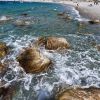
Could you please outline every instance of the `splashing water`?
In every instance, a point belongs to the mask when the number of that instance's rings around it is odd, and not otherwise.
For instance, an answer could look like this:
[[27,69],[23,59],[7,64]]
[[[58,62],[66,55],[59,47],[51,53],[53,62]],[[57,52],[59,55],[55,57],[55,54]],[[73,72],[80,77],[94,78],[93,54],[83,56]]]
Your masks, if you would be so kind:
[[[21,81],[20,88],[13,100],[31,100],[37,98],[38,92],[40,93],[43,88],[43,91],[47,90],[51,94],[55,87],[60,85],[61,84],[65,84],[69,86],[76,86],[74,85],[83,86],[93,86],[100,87],[100,53],[93,45],[93,43],[99,44],[100,42],[99,29],[100,31],[99,26],[93,26],[89,25],[81,30],[79,33],[77,24],[80,23],[75,19],[80,19],[81,17],[77,11],[72,7],[70,6],[66,6],[66,8],[58,4],[54,4],[34,3],[26,3],[18,4],[20,3],[15,3],[13,4],[16,6],[16,10],[15,8],[10,11],[12,12],[4,12],[2,13],[11,14],[15,19],[15,20],[19,18],[20,14],[24,11],[24,12],[29,14],[30,18],[34,18],[32,17],[38,18],[39,22],[37,22],[33,25],[28,27],[17,27],[13,26],[12,22],[9,22],[3,25],[0,25],[0,41],[6,42],[6,43],[10,48],[10,52],[5,58],[0,61],[6,63],[7,63],[8,70],[7,71],[3,77],[1,78],[4,84],[2,85],[8,85],[14,83],[12,82],[17,82]],[[51,59],[53,63],[52,68],[47,71],[48,72],[37,74],[26,74],[24,70],[19,64],[16,59],[25,49],[23,48],[26,48],[32,45],[34,45],[34,43],[38,38],[40,36],[58,36],[65,37],[71,45],[71,49],[67,50],[62,53],[55,51],[51,51],[47,50],[43,47],[39,48],[41,53],[42,53],[50,59]],[[65,11],[65,8],[67,13],[68,13],[73,17],[72,21],[67,22],[60,18],[58,18],[57,13]],[[85,32],[89,32],[87,31],[95,33],[96,34],[82,34]],[[10,10],[13,5],[9,4],[9,8]],[[1,6],[3,6],[1,8],[5,7],[6,3],[2,5],[0,5]],[[91,31],[89,29],[92,27]],[[19,7],[21,7],[20,9],[19,11]],[[93,29],[96,28],[97,30]],[[1,10],[0,13],[2,12]]]

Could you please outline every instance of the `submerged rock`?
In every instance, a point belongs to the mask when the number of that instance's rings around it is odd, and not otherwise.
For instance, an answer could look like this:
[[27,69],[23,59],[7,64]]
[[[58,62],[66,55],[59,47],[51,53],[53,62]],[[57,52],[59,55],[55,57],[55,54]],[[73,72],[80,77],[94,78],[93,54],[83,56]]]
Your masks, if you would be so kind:
[[99,52],[100,50],[100,44],[96,46]]
[[29,20],[19,19],[20,20],[16,20],[14,23],[14,25],[19,26],[28,26],[32,24],[33,23]]
[[65,12],[61,12],[56,15],[60,16],[63,16],[67,13]]
[[26,13],[22,13],[21,16],[27,17],[29,15]]
[[72,18],[70,15],[65,12],[60,13],[56,14],[61,17],[63,19],[67,20],[71,20]]
[[70,47],[70,46],[66,39],[65,38],[53,37],[40,37],[36,43],[39,45],[44,45],[46,49],[52,50],[63,49],[69,49]]
[[47,90],[43,89],[42,89],[40,90],[39,91],[37,96],[37,100],[52,100],[50,98],[50,94]]
[[100,100],[100,89],[98,88],[91,87],[89,88],[83,88],[85,89],[81,88],[71,89],[67,89],[62,92],[62,91],[59,93],[58,94],[56,97],[56,100]]
[[31,47],[33,48],[30,48],[23,52],[17,59],[19,63],[21,66],[22,67],[24,68],[27,73],[37,73],[42,72],[48,69],[48,68],[51,63],[51,62],[48,58],[41,54],[37,48],[35,47]]
[[8,52],[8,48],[6,44],[2,42],[0,42],[0,58],[5,56]]

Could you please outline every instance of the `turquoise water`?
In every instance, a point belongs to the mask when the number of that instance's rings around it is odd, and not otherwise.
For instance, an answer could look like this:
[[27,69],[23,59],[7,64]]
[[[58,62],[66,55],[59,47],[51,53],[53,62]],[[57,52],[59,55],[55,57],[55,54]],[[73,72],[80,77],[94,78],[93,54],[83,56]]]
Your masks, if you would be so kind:
[[[55,4],[51,3],[38,3],[36,2],[30,3],[8,2],[0,2],[0,16],[9,16],[13,19],[4,23],[0,23],[0,41],[3,41],[7,43],[7,45],[11,47],[11,52],[3,59],[0,60],[3,62],[7,62],[8,64],[8,70],[5,74],[1,79],[4,81],[4,85],[20,82],[20,85],[18,85],[19,89],[13,99],[14,100],[46,100],[44,99],[39,99],[38,93],[42,91],[42,92],[47,90],[49,95],[53,95],[55,92],[57,87],[62,84],[69,86],[76,86],[74,85],[83,86],[93,86],[100,87],[100,52],[95,48],[94,44],[98,45],[99,43],[100,45],[100,25],[91,25],[86,22],[86,21],[90,19],[86,19],[80,15],[79,16],[79,12],[72,7],[68,5]],[[19,66],[19,64],[16,60],[16,58],[25,47],[27,47],[35,42],[39,36],[54,36],[65,37],[71,45],[71,49],[64,53],[59,53],[55,51],[51,53],[44,49],[45,48],[40,49],[41,52],[48,57],[54,62],[53,67],[53,68],[48,71],[48,72],[35,75],[36,74],[26,74],[23,69]],[[16,20],[23,20],[21,19],[30,21],[30,25],[26,26],[17,26],[14,24]],[[66,20],[61,17],[63,16],[58,16],[58,14],[64,12],[65,12],[72,17],[72,20]],[[27,14],[27,16],[23,16],[22,14]],[[80,25],[81,22],[81,27]]]

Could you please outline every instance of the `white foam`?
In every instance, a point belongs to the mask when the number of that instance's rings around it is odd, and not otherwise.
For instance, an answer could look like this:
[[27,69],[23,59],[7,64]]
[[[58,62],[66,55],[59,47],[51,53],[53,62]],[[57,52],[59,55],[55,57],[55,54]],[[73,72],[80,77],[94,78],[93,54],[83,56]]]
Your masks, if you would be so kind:
[[[98,88],[100,82],[100,78],[99,71],[100,73],[100,68],[93,66],[96,68],[91,68],[91,65],[89,64],[93,64],[97,63],[97,65],[100,64],[100,57],[99,60],[97,60],[93,57],[91,57],[91,49],[89,49],[85,51],[80,51],[68,50],[67,52],[61,53],[54,51],[49,51],[44,49],[46,48],[40,48],[41,53],[42,53],[46,56],[53,61],[52,69],[50,69],[50,72],[37,74],[38,75],[26,74],[23,69],[23,68],[20,67],[18,61],[17,63],[16,58],[23,50],[23,48],[27,47],[33,44],[34,41],[37,40],[37,37],[25,35],[26,36],[21,37],[13,36],[9,36],[9,37],[4,39],[4,40],[7,44],[8,45],[12,47],[12,53],[11,53],[6,57],[3,60],[4,63],[7,60],[9,60],[8,67],[9,67],[11,72],[13,72],[14,76],[11,80],[8,80],[6,76],[7,76],[7,72],[6,74],[3,78],[3,79],[6,83],[7,84],[17,80],[20,81],[21,79],[24,83],[24,87],[26,90],[30,90],[30,85],[32,89],[33,87],[34,91],[36,91],[42,88],[46,88],[48,91],[52,91],[55,86],[55,85],[64,84],[70,85],[73,86],[77,85],[82,86],[97,86]],[[99,57],[100,54],[100,53],[96,53],[96,57]],[[74,34],[73,36],[76,38],[76,37]],[[77,38],[80,38],[78,35]],[[94,52],[98,52],[96,51],[94,50]],[[31,85],[32,84],[34,85]]]
[[72,8],[72,13],[76,14],[75,15],[75,20],[82,21],[89,21],[89,19],[85,18],[80,15],[79,11],[75,9],[75,7]]

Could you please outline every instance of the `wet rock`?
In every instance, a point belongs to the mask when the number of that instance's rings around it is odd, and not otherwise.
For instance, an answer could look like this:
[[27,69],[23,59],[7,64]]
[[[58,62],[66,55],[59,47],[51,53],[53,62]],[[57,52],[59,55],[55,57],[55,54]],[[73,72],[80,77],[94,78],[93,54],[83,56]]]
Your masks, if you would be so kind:
[[9,86],[7,87],[0,87],[0,97],[1,99],[0,100],[12,100],[13,97],[16,91],[14,90],[16,90],[16,86]]
[[59,16],[63,16],[67,13],[66,12],[62,12],[57,14]]
[[82,89],[82,88],[71,89],[67,89],[62,92],[61,92],[56,96],[56,100],[100,100],[100,89],[99,88],[89,87],[91,88],[86,88]]
[[41,54],[37,48],[35,47],[31,47],[33,48],[30,48],[23,52],[17,59],[20,65],[24,68],[27,73],[37,73],[42,72],[48,69],[48,68],[51,63],[51,62],[48,58]]
[[62,18],[62,19],[67,20],[71,20],[72,18],[70,15],[65,12],[60,13],[56,14]]
[[14,23],[15,26],[28,26],[32,24],[32,22],[28,20],[26,20],[22,19],[24,20],[20,19],[18,21],[17,19]]
[[2,42],[0,42],[0,58],[5,56],[8,52],[8,48],[6,44]]
[[99,52],[100,50],[100,44],[96,46]]
[[5,65],[0,62],[0,77],[6,72],[6,68],[7,69]]
[[66,20],[71,20],[73,18],[71,16],[67,15],[62,18]]
[[87,22],[91,23],[89,24],[100,24],[100,20],[91,20]]
[[29,15],[26,13],[22,13],[21,16],[27,17]]
[[65,38],[53,37],[40,37],[36,43],[39,45],[45,45],[45,48],[51,50],[64,49],[69,49],[70,47],[70,46],[66,39]]
[[3,23],[8,21],[12,19],[12,17],[8,16],[1,16],[0,19],[0,23]]

